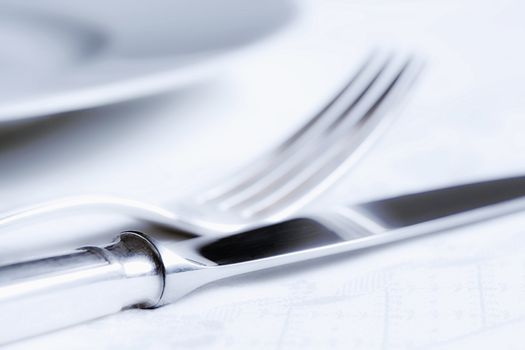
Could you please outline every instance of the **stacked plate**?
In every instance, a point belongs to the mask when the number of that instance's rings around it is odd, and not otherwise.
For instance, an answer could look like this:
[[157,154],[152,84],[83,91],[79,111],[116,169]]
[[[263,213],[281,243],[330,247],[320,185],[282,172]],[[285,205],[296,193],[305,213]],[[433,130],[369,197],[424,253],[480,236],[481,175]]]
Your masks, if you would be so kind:
[[145,2],[111,1],[70,2],[61,0],[47,0],[35,2],[4,1],[0,2],[0,85],[0,121],[15,120],[90,107],[138,97],[183,85],[202,76],[224,60],[226,53],[271,34],[288,21],[292,8],[287,2],[275,0],[254,4],[239,0],[207,1],[173,1],[157,0]]

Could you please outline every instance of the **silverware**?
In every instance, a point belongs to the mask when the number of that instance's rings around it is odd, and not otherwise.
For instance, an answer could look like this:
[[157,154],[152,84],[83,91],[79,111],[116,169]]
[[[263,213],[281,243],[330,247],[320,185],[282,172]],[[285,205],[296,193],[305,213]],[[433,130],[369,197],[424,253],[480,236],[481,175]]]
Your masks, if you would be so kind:
[[63,215],[65,210],[102,210],[113,213],[119,213],[172,228],[211,234],[244,230],[255,225],[279,221],[289,217],[324,192],[359,159],[392,118],[388,118],[395,107],[407,93],[421,69],[421,63],[413,58],[398,54],[372,53],[357,70],[347,85],[312,119],[275,149],[265,154],[224,181],[206,191],[188,196],[173,207],[164,207],[124,198],[107,196],[80,196],[59,199],[17,210],[0,217],[0,227],[17,223],[25,223],[42,216],[57,214]]
[[69,254],[0,267],[0,343],[4,343],[116,312],[125,308],[153,308],[172,302],[204,284],[223,278],[302,261],[365,248],[436,232],[520,211],[525,209],[525,176],[464,185],[385,199],[334,209],[321,214],[291,220],[221,237],[200,237],[180,242],[159,242],[139,232],[125,232],[111,245],[104,247],[85,247]]

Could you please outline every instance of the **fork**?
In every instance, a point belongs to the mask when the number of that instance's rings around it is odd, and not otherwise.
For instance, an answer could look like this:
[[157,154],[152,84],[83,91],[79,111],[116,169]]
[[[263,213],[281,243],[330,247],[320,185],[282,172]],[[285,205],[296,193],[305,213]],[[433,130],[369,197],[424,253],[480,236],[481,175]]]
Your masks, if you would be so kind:
[[421,62],[412,56],[375,51],[371,53],[357,69],[346,85],[311,119],[277,147],[261,156],[237,172],[229,179],[180,201],[172,209],[132,199],[102,195],[89,195],[60,198],[11,212],[0,218],[0,227],[71,210],[108,210],[176,230],[204,232],[209,234],[240,231],[253,226],[275,222],[291,216],[323,193],[339,179],[365,152],[391,119],[392,112],[409,90],[422,68]]

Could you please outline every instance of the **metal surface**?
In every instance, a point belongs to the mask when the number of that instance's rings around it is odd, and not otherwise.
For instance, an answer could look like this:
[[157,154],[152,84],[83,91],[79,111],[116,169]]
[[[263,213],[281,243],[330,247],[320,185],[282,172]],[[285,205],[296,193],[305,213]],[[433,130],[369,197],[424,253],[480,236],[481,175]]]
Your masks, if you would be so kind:
[[391,121],[396,106],[402,101],[420,72],[422,64],[412,57],[396,54],[376,53],[369,56],[344,88],[312,119],[275,149],[264,155],[207,191],[189,196],[173,207],[165,208],[143,202],[118,197],[102,196],[82,196],[59,199],[15,211],[0,217],[0,226],[18,223],[28,224],[28,220],[51,215],[63,215],[64,211],[85,210],[111,211],[173,228],[199,232],[203,234],[213,234],[243,230],[266,223],[276,222],[289,217],[324,192],[337,180],[363,155],[380,133]]
[[134,233],[125,233],[113,244],[105,248],[93,247],[82,248],[69,254],[1,267],[0,272],[0,312],[2,321],[9,320],[3,326],[0,335],[0,343],[3,343],[107,315],[131,306],[148,307],[156,305],[164,288],[164,283],[161,260],[153,245],[142,235]]
[[104,248],[84,248],[72,254],[0,267],[0,315],[12,321],[0,336],[0,343],[44,332],[131,307],[154,307],[174,301],[198,287],[222,278],[340,253],[347,252],[440,231],[512,213],[525,209],[525,177],[517,177],[447,188],[375,201],[337,209],[309,217],[294,219],[280,223],[218,238],[200,237],[181,242],[155,242],[140,233],[125,232],[116,243]]

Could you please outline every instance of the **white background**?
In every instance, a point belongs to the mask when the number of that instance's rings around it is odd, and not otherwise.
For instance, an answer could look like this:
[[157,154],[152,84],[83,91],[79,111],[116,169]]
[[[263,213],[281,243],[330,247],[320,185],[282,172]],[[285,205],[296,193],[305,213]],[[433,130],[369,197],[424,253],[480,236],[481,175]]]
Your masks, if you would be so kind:
[[[317,1],[294,2],[295,12],[286,28],[234,55],[230,64],[204,80],[169,93],[130,102],[5,126],[0,132],[1,211],[60,196],[94,192],[120,195],[167,204],[267,149],[305,121],[338,89],[370,48],[386,45],[414,50],[427,59],[426,70],[398,121],[339,186],[315,205],[323,207],[329,203],[357,201],[456,183],[525,172],[525,141],[521,130],[525,130],[524,65],[525,6],[520,0],[482,1],[461,0]],[[123,348],[130,349],[238,349],[459,348],[519,348],[525,324],[525,290],[524,215],[517,216],[348,256],[342,256],[232,279],[203,288],[177,303],[153,311],[133,310],[50,334],[12,344],[6,349],[51,348],[99,349]],[[123,229],[141,225],[110,216],[76,217],[3,233],[0,262],[95,242],[106,242]]]

